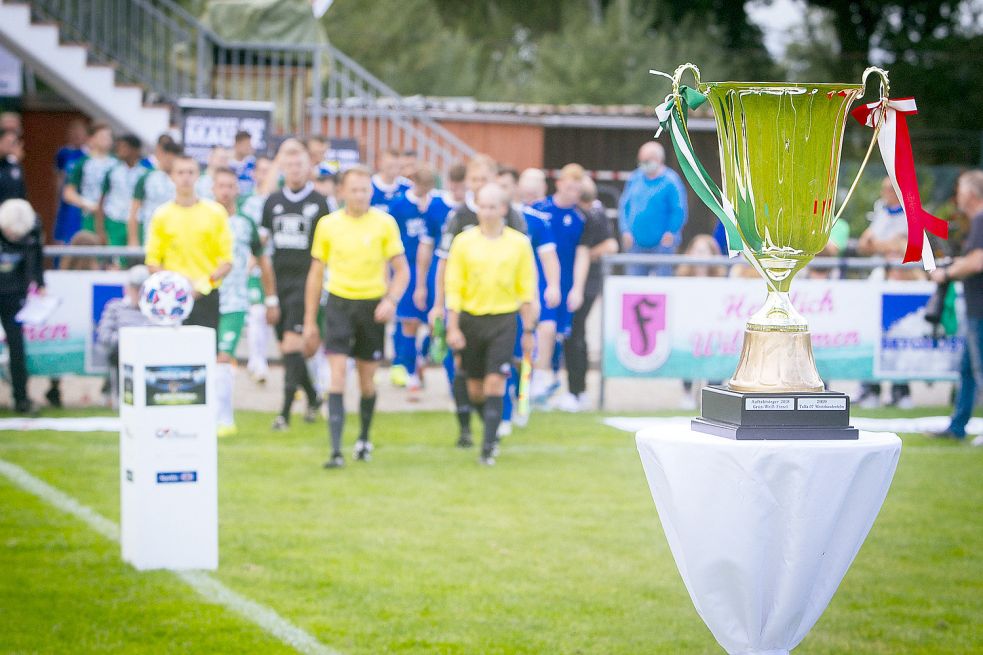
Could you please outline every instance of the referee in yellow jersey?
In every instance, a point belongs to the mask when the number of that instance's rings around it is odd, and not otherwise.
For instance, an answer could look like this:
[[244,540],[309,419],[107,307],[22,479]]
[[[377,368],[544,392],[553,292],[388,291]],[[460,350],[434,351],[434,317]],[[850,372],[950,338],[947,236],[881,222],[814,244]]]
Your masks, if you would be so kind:
[[167,270],[178,273],[189,279],[194,290],[195,302],[191,313],[183,324],[210,327],[217,330],[219,318],[219,294],[217,290],[222,280],[231,271],[233,258],[233,237],[229,224],[229,213],[217,202],[198,198],[195,192],[195,184],[199,176],[199,165],[192,157],[182,155],[176,159],[172,167],[171,176],[176,191],[174,200],[161,205],[152,215],[146,246],[145,263],[152,272]]
[[[341,451],[345,414],[343,399],[348,357],[355,359],[360,385],[360,434],[354,448],[355,460],[369,461],[372,449],[369,434],[376,401],[374,375],[383,354],[386,322],[392,319],[395,309],[409,282],[409,271],[397,224],[390,215],[370,206],[372,192],[371,171],[358,165],[341,173],[338,190],[345,207],[328,215],[318,222],[313,237],[311,253],[313,257],[306,283],[303,335],[306,341],[318,339],[317,315],[323,284],[329,295],[325,309],[325,343],[331,374],[328,402],[331,456],[325,464],[326,469],[344,466],[344,458]],[[325,266],[330,274],[324,285]]]
[[525,235],[505,225],[505,218],[509,210],[509,197],[500,186],[489,184],[481,188],[476,197],[478,225],[462,232],[454,238],[448,254],[445,278],[445,299],[448,315],[447,344],[459,353],[471,403],[479,409],[484,421],[483,447],[479,462],[485,465],[494,465],[497,452],[497,431],[501,421],[506,380],[510,373],[517,328],[516,313],[520,313],[524,329],[521,341],[523,354],[531,354],[534,344],[536,310],[533,304],[536,281],[532,245]]

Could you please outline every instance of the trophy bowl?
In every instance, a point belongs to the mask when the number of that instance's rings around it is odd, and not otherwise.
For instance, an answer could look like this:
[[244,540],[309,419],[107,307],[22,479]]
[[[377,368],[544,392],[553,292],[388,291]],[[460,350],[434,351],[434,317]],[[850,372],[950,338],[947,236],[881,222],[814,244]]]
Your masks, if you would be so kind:
[[816,367],[807,321],[793,306],[788,295],[793,277],[827,246],[831,230],[856,183],[836,212],[838,172],[844,133],[852,104],[863,95],[868,75],[880,75],[882,96],[887,97],[888,81],[886,72],[870,67],[859,84],[819,83],[699,82],[699,70],[691,64],[678,67],[673,78],[675,102],[681,103],[680,76],[689,69],[696,76],[699,102],[707,101],[712,108],[717,130],[722,180],[721,205],[733,218],[745,257],[766,282],[768,290],[764,305],[748,320],[738,367],[726,388],[738,392],[822,392],[825,387]]

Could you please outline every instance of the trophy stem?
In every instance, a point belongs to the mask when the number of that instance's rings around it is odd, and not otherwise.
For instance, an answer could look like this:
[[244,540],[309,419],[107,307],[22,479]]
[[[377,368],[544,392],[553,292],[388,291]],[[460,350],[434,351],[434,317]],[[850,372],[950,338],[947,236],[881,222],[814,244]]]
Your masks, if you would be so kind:
[[765,302],[760,309],[749,318],[746,329],[764,332],[808,332],[808,325],[806,320],[791,303],[788,291],[776,290],[770,288]]

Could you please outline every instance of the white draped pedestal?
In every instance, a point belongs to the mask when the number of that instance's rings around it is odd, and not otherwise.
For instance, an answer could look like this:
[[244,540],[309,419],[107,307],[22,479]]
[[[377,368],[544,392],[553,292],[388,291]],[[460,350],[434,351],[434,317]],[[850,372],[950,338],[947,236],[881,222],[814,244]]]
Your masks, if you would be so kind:
[[673,556],[696,610],[729,655],[785,655],[800,643],[822,614],[865,539],[886,496],[900,456],[901,442],[895,434],[862,432],[858,441],[738,441],[698,433],[685,428],[654,428],[638,432],[636,439],[643,466]]

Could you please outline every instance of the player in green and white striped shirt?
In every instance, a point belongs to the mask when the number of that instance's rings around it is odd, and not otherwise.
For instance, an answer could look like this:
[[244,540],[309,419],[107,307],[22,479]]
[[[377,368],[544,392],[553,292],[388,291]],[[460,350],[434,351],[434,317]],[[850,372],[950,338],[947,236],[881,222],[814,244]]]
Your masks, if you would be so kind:
[[112,146],[112,133],[110,127],[103,123],[96,123],[89,127],[89,137],[87,142],[86,155],[78,160],[68,173],[63,193],[63,201],[80,208],[82,212],[82,229],[95,231],[95,216],[102,213],[101,200],[105,176],[116,161],[110,153]]
[[95,215],[95,231],[108,245],[115,246],[127,245],[127,225],[135,188],[139,179],[149,170],[141,164],[141,142],[135,135],[127,134],[117,139],[116,148],[117,160],[104,177],[101,215]]
[[220,168],[213,171],[213,188],[216,201],[229,212],[230,227],[233,234],[233,258],[232,269],[224,279],[219,291],[218,352],[216,374],[216,393],[218,401],[218,436],[229,436],[236,433],[232,403],[235,354],[249,308],[248,283],[251,263],[255,261],[260,268],[263,285],[267,292],[274,295],[272,265],[269,256],[265,254],[256,225],[251,219],[243,215],[237,208],[238,176],[232,169]]
[[[270,328],[267,321],[267,308],[265,304],[265,294],[262,287],[259,267],[254,267],[250,274],[248,288],[249,306],[246,329],[249,355],[247,369],[255,381],[264,383],[269,370],[267,355],[269,346]],[[266,248],[265,252],[269,255],[272,251],[267,232],[261,225],[263,207],[269,194],[261,192],[272,169],[272,159],[260,155],[256,160],[254,171],[254,192],[244,198],[240,198],[240,213],[255,223]]]
[[127,235],[127,243],[131,246],[138,246],[143,243],[152,215],[157,208],[175,197],[175,188],[170,176],[172,166],[176,157],[182,153],[182,147],[169,138],[159,140],[155,152],[156,168],[146,171],[138,181],[134,190],[128,218]]

